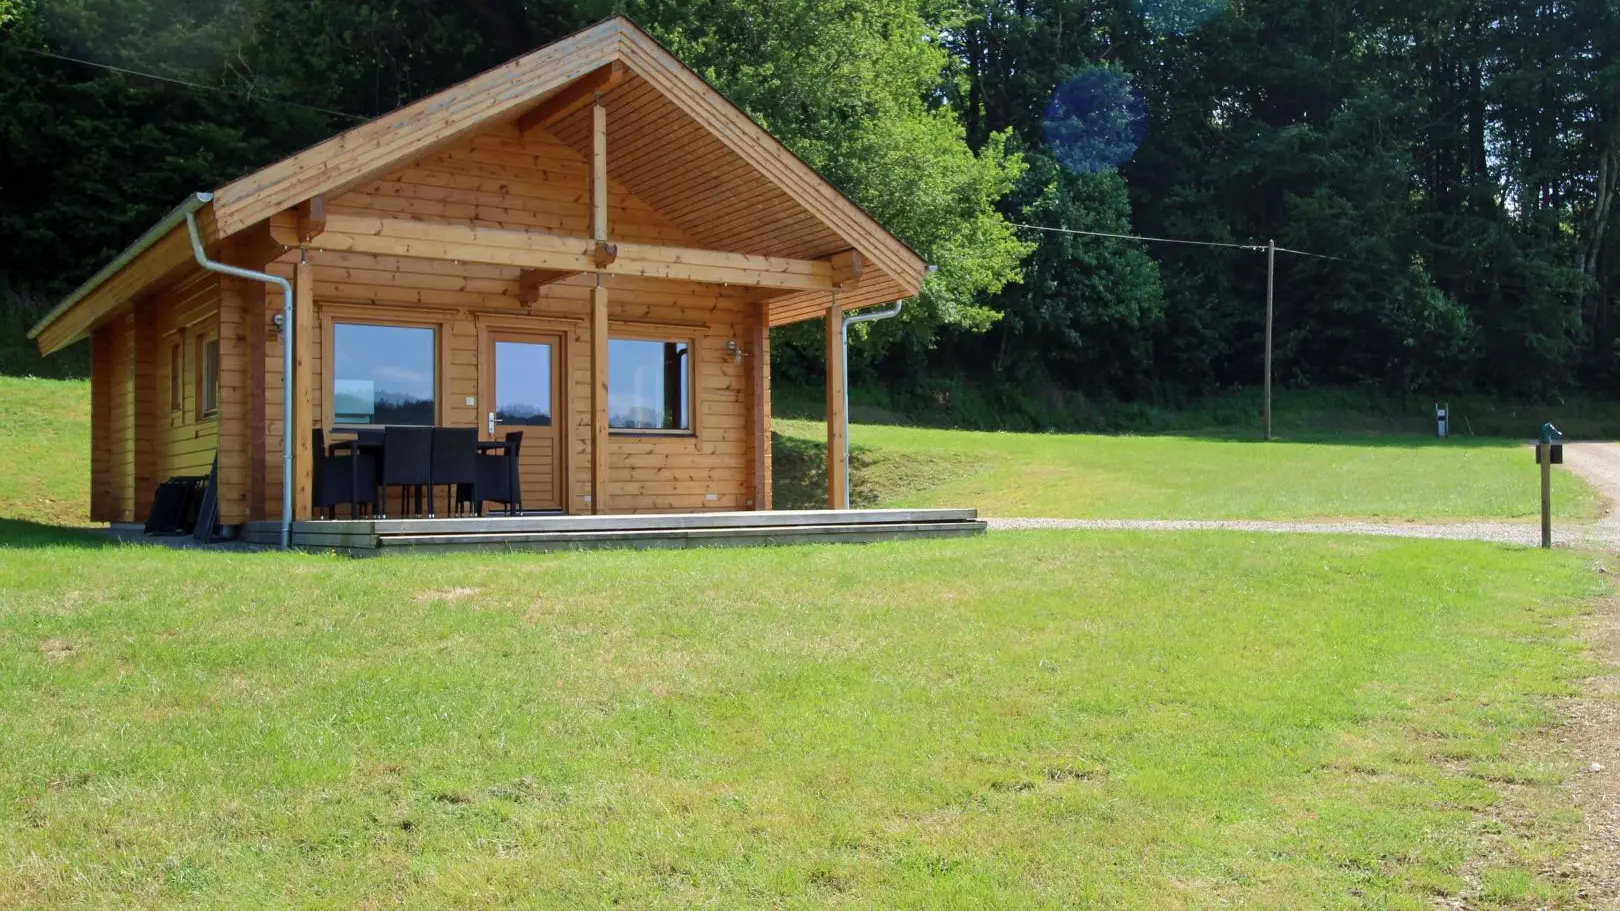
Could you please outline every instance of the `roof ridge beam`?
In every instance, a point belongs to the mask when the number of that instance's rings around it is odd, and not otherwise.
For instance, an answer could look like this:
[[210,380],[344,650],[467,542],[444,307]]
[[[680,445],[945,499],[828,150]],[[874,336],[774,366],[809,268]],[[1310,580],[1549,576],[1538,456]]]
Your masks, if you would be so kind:
[[525,135],[537,129],[546,129],[597,101],[600,95],[604,95],[620,84],[629,72],[622,61],[615,60],[610,63],[590,72],[555,93],[518,119],[516,125],[519,132]]

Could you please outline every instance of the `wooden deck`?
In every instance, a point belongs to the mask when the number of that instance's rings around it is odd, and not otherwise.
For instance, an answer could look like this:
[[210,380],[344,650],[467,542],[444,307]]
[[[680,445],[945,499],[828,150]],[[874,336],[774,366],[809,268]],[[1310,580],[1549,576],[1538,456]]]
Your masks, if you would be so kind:
[[[548,515],[507,517],[359,520],[329,520],[294,522],[291,544],[298,549],[343,552],[358,556],[419,552],[583,550],[601,548],[673,548],[830,543],[864,543],[909,538],[954,537],[983,534],[988,526],[970,509],[730,512],[585,516]],[[276,545],[279,539],[279,525],[274,522],[250,522],[242,528],[241,540],[251,544]]]

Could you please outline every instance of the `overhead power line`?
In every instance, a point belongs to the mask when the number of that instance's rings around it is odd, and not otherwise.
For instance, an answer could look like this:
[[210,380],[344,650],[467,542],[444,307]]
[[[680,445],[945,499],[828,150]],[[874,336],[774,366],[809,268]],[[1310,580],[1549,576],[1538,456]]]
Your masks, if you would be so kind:
[[1098,237],[1156,243],[1225,248],[1263,252],[1267,250],[1266,245],[1251,245],[1152,237],[1039,226],[1020,223],[1011,223],[1016,227],[1032,230],[1073,235]]
[[1269,441],[1273,439],[1272,414],[1272,376],[1276,253],[1284,253],[1311,258],[1349,263],[1343,258],[1280,247],[1273,240],[1264,245],[1230,243],[1156,237],[1049,227],[1017,223],[1012,223],[1017,227],[1030,230],[1070,235],[1108,238],[1141,242],[1243,250],[1267,254],[1267,265],[1264,350],[1264,422],[1265,438]]
[[[1153,243],[1235,249],[1253,252],[1267,252],[1273,248],[1269,245],[1228,243],[1111,233],[1031,225],[1022,223],[1012,223],[1015,227],[1044,232],[1117,239]],[[1340,262],[1350,262],[1344,258],[1281,247],[1274,247],[1276,252]]]
[[250,94],[222,87],[193,82],[177,78],[54,53],[15,44],[7,44],[10,48],[39,57],[77,64],[116,73],[148,79],[193,89],[238,97],[361,122],[368,121],[367,117],[292,101]]

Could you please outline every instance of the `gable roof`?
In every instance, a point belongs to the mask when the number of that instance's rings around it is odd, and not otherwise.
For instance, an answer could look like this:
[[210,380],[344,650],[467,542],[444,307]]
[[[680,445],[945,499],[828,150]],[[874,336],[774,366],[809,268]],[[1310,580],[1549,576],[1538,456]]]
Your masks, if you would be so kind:
[[[209,246],[319,195],[336,195],[494,124],[510,121],[541,105],[586,76],[618,63],[630,76],[601,97],[610,114],[609,167],[618,162],[614,148],[634,146],[664,167],[644,166],[614,177],[680,222],[684,213],[705,214],[713,228],[698,238],[711,247],[736,252],[816,258],[855,248],[878,272],[848,304],[858,306],[869,297],[891,300],[919,293],[926,266],[923,259],[628,18],[615,16],[384,116],[351,129],[217,189],[196,213],[204,242]],[[38,323],[29,334],[47,354],[72,342],[145,289],[171,277],[191,260],[185,225],[166,218]],[[560,120],[551,131],[578,150],[589,143],[588,108]],[[805,310],[822,295],[794,295],[789,310]],[[681,151],[664,147],[675,124],[681,127]],[[620,107],[631,116],[613,116]]]

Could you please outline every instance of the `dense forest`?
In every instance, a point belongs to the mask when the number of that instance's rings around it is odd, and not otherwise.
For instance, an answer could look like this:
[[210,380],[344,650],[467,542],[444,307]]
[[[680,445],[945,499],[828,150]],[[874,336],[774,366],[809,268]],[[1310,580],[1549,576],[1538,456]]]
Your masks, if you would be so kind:
[[[616,12],[628,13],[938,266],[923,298],[861,340],[858,375],[917,396],[968,385],[1006,398],[1177,401],[1259,382],[1267,258],[1249,247],[1269,242],[1314,255],[1277,257],[1277,378],[1287,386],[1367,386],[1395,393],[1474,390],[1503,395],[1620,394],[1620,229],[1613,215],[1620,172],[1620,4],[1609,0],[436,0],[0,0],[0,371],[82,371],[83,354],[40,362],[21,339],[28,324],[180,199]],[[788,380],[818,376],[816,326],[778,331],[778,369]],[[1236,246],[1151,243],[1036,228],[1147,236]]]

